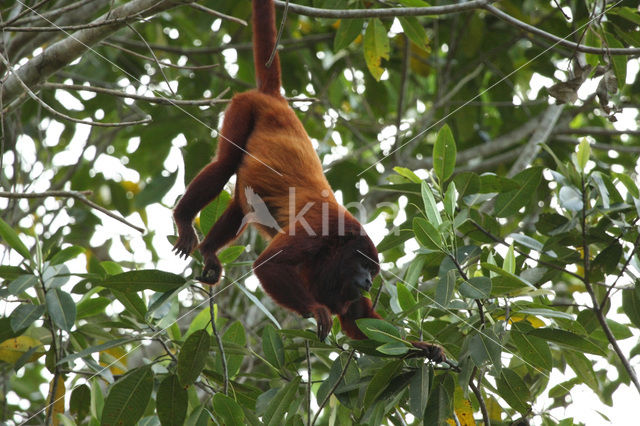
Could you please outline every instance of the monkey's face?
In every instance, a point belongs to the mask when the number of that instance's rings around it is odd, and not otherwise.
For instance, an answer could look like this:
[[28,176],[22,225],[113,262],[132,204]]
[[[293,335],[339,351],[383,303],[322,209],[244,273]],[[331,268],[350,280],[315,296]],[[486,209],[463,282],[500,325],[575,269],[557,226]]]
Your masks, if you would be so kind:
[[373,245],[366,236],[347,245],[343,250],[344,256],[340,273],[340,277],[343,300],[347,301],[351,301],[359,299],[364,291],[370,291],[373,280],[379,271],[378,260],[378,255]]

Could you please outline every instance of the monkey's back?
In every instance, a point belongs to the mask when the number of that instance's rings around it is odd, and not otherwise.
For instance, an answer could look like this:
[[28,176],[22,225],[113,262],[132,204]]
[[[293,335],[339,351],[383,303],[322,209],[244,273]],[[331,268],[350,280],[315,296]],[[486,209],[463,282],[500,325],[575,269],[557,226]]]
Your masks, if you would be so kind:
[[237,194],[245,211],[250,210],[246,203],[246,199],[243,193],[246,186],[250,186],[265,202],[280,225],[285,227],[291,214],[290,203],[294,202],[291,196],[291,188],[295,190],[294,216],[309,202],[315,202],[314,211],[323,202],[336,203],[330,186],[324,175],[319,158],[302,124],[284,98],[266,95],[257,91],[249,91],[236,96],[244,102],[250,102],[253,114],[252,131],[247,141],[242,161],[237,172]]

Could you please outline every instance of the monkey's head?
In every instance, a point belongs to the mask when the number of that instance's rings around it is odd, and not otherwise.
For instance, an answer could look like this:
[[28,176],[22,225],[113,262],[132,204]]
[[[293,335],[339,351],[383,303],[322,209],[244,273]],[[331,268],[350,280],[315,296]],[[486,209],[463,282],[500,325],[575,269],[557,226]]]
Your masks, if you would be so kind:
[[360,235],[347,239],[339,249],[341,260],[337,279],[342,301],[344,302],[357,300],[361,297],[362,293],[371,289],[373,280],[379,271],[378,256],[377,250],[367,235]]

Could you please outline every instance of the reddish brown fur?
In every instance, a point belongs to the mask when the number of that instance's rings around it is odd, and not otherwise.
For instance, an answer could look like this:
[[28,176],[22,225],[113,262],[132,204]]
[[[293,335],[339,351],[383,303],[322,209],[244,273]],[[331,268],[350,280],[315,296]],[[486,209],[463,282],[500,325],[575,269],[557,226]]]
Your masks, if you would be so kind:
[[[198,174],[190,184],[173,212],[179,236],[175,246],[176,252],[187,257],[199,243],[192,224],[195,215],[219,194],[231,176],[237,174],[236,190],[232,202],[199,246],[204,260],[203,282],[214,284],[220,279],[221,266],[215,253],[234,239],[245,215],[251,212],[244,189],[250,187],[264,202],[283,232],[254,223],[271,242],[254,264],[254,271],[266,292],[278,303],[304,316],[313,315],[317,320],[319,337],[325,338],[332,325],[331,314],[339,315],[343,331],[352,338],[361,339],[365,337],[356,325],[355,320],[364,317],[381,318],[373,309],[370,299],[362,296],[356,281],[362,285],[367,270],[371,278],[378,273],[378,255],[375,247],[357,220],[338,204],[322,170],[320,161],[303,126],[280,93],[280,67],[277,53],[270,68],[264,66],[275,45],[275,12],[272,0],[253,0],[254,56],[258,89],[235,95],[225,114],[216,158]],[[301,213],[312,233],[299,220],[291,230],[290,219]],[[290,188],[295,188],[295,203],[290,205]]]

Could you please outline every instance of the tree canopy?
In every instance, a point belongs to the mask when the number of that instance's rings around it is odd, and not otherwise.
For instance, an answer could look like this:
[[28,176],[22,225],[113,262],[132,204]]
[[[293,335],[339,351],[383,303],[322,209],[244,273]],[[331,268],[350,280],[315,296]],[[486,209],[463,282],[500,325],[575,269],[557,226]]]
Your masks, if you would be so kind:
[[[377,244],[382,269],[369,294],[384,320],[359,320],[368,340],[353,341],[341,333],[337,319],[327,341],[317,340],[314,322],[279,308],[260,288],[250,266],[268,242],[252,229],[219,254],[226,275],[215,288],[195,281],[203,262],[197,252],[187,261],[173,256],[171,210],[186,185],[214,156],[221,117],[232,95],[254,87],[249,1],[213,0],[18,0],[1,4],[0,83],[0,257],[0,420],[12,424],[341,424],[579,425],[591,417],[612,420],[591,406],[582,417],[565,416],[564,408],[598,399],[602,407],[613,406],[616,395],[640,392],[637,374],[640,330],[639,187],[640,15],[637,2],[475,0],[464,2],[325,0],[276,1],[284,93],[307,130],[337,197],[361,219]],[[205,235],[229,202],[234,182],[196,218],[198,232]],[[410,341],[438,343],[447,354],[447,363],[432,363]]]

